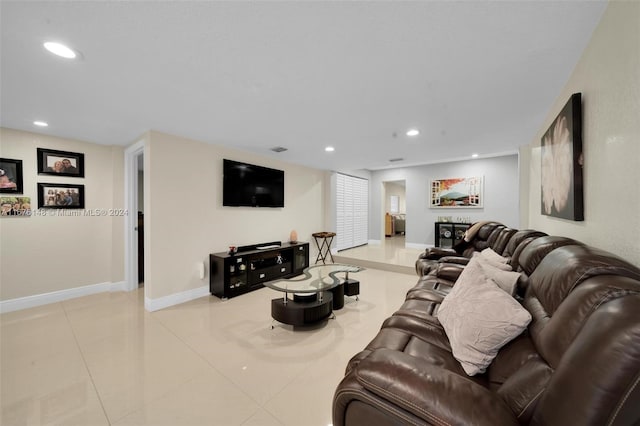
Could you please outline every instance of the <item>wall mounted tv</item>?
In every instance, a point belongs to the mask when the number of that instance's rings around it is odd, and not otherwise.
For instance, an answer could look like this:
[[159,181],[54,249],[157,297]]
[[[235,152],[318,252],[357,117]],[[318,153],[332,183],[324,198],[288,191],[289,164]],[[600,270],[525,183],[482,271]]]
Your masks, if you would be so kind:
[[223,206],[240,207],[284,207],[284,171],[225,159],[223,161]]

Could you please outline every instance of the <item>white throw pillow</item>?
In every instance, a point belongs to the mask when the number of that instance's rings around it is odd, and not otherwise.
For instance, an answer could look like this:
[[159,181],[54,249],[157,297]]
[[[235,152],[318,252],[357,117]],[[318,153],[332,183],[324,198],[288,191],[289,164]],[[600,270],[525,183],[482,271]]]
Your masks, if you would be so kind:
[[509,261],[509,259],[498,254],[493,250],[490,248],[486,248],[480,252],[480,255],[485,259],[492,263],[507,264]]
[[512,269],[510,265],[496,260],[490,257],[484,256],[480,253],[477,252],[473,253],[472,258],[476,258],[484,264],[489,264],[496,268],[498,268],[502,270],[511,271]]
[[[480,257],[478,260],[481,265],[486,277],[495,283],[500,288],[512,296],[515,295],[517,288],[517,283],[520,276],[519,272],[509,270],[505,270],[500,268]],[[509,266],[508,264],[503,266]]]
[[465,372],[470,376],[484,372],[504,345],[522,333],[531,320],[531,315],[512,297],[487,278],[478,259],[472,258],[461,274],[449,294],[444,298],[437,315],[449,339],[453,355],[461,364]]

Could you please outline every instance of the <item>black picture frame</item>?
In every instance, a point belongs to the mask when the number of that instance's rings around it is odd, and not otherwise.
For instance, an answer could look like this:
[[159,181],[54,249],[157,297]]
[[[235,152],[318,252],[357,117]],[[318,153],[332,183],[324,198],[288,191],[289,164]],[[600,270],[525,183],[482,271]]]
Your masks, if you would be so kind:
[[84,167],[84,154],[43,148],[37,148],[38,175],[48,175],[74,177],[84,178],[85,174]]
[[23,194],[23,177],[22,160],[18,160],[5,158],[0,158],[0,193],[11,194]]
[[541,140],[541,214],[576,221],[584,221],[583,191],[583,174],[582,125],[582,108],[581,93],[574,93],[543,136]]
[[84,185],[52,183],[38,183],[38,208],[67,209],[84,209],[85,205],[84,190]]

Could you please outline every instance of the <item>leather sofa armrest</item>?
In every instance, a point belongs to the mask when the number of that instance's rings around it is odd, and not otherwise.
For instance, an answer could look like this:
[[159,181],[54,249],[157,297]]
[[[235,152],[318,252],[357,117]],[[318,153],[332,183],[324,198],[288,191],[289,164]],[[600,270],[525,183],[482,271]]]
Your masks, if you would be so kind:
[[445,256],[439,259],[440,264],[441,263],[452,263],[462,265],[467,265],[470,260],[469,258],[460,256]]
[[464,269],[464,265],[453,263],[440,263],[434,268],[435,270],[434,275],[438,278],[444,280],[449,281],[452,287]]
[[423,259],[433,260],[437,260],[445,256],[457,256],[458,254],[454,249],[434,247],[433,248],[429,248],[425,250],[426,251],[419,256]]
[[[343,425],[347,413],[340,413],[340,409],[346,410],[352,400],[359,400],[379,411],[381,419],[395,418],[406,422],[407,418],[416,418],[431,425],[457,424],[476,425],[518,425],[517,418],[499,396],[473,381],[423,360],[395,350],[382,348],[374,351],[359,363],[352,372],[356,381],[347,379],[339,386],[334,399],[334,424],[338,426]],[[356,380],[361,389],[357,390]]]

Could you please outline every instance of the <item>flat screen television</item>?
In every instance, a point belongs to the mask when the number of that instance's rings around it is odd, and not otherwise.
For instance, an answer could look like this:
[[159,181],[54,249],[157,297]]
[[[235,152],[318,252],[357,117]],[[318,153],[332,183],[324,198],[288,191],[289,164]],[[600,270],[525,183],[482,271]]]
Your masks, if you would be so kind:
[[223,161],[223,206],[240,207],[284,207],[284,171],[225,159]]

